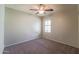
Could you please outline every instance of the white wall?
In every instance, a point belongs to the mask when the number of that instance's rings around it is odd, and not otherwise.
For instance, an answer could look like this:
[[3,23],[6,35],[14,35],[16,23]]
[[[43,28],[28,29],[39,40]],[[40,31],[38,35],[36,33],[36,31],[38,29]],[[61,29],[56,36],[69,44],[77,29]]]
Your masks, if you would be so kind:
[[40,29],[41,31],[40,27],[41,29],[40,25],[41,27],[41,23],[39,18],[33,15],[28,14],[24,12],[18,11],[13,9],[7,8],[5,8],[5,17],[6,15],[5,22],[5,47],[8,46],[12,45],[13,44],[19,43],[31,40],[38,38],[39,38],[40,34]]
[[50,33],[45,33],[43,30],[43,38],[51,39],[52,40],[62,43],[72,46],[77,47],[78,41],[77,35],[78,31],[78,19],[77,12],[78,14],[77,9],[77,5],[71,5],[73,4],[69,5],[58,5],[61,7],[59,11],[57,12],[55,11],[51,16],[47,17],[48,16],[44,17],[44,20],[47,19],[47,18],[52,20],[52,32]]
[[1,5],[0,3],[0,55],[3,51],[4,47],[4,5]]

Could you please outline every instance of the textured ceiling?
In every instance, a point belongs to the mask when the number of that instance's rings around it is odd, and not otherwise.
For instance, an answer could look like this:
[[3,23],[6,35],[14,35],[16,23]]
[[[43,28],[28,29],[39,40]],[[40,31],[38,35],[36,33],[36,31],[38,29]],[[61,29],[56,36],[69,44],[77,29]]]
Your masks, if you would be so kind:
[[[29,10],[29,9],[36,8],[37,5],[38,7],[38,4],[6,4],[6,7],[14,9],[25,12],[31,14],[35,15],[36,12],[34,11]],[[38,14],[38,16],[43,16],[51,14],[57,10],[59,10],[58,6],[59,8],[59,5],[47,4],[46,3],[47,8],[51,8],[55,10],[54,11],[48,12],[45,13],[47,14]]]
[[[48,7],[46,8],[50,8],[54,9],[54,11],[48,12],[45,13],[47,14],[40,14],[37,16],[42,16],[49,15],[55,12],[59,12],[63,11],[67,12],[65,11],[69,12],[75,10],[77,6],[76,4],[44,4]],[[40,5],[38,4],[6,4],[5,6],[9,8],[15,9],[21,11],[31,14],[35,15],[36,12],[34,11],[28,10],[30,9],[34,8],[32,9],[36,8],[36,6]]]

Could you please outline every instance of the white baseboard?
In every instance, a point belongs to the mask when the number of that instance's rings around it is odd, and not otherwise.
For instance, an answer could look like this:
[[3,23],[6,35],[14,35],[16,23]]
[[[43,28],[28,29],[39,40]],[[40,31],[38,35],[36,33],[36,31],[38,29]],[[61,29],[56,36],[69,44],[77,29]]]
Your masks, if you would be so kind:
[[[27,40],[15,43],[5,46],[4,48],[7,47],[14,45],[15,45],[26,42],[33,40],[36,40],[34,39],[29,39],[31,40]],[[36,39],[38,39],[37,37]]]
[[[67,44],[63,42],[55,40],[49,39],[47,40],[51,40],[62,44],[70,46],[75,48],[79,48],[79,47]],[[45,39],[47,39],[46,37]]]

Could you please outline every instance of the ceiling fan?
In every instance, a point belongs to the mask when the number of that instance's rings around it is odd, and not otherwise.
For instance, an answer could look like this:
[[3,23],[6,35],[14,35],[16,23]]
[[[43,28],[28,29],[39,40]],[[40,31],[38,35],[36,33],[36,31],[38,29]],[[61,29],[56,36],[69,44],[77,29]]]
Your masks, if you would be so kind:
[[53,11],[53,9],[51,8],[46,8],[46,5],[42,4],[40,4],[36,7],[39,7],[35,9],[31,9],[29,10],[36,11],[36,14],[44,14],[49,11]]

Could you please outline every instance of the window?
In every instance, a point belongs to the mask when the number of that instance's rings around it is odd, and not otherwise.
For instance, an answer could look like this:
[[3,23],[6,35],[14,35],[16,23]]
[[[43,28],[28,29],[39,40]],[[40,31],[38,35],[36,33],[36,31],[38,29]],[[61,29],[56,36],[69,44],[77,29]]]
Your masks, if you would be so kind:
[[47,32],[51,32],[51,20],[45,20],[44,27],[44,31]]

